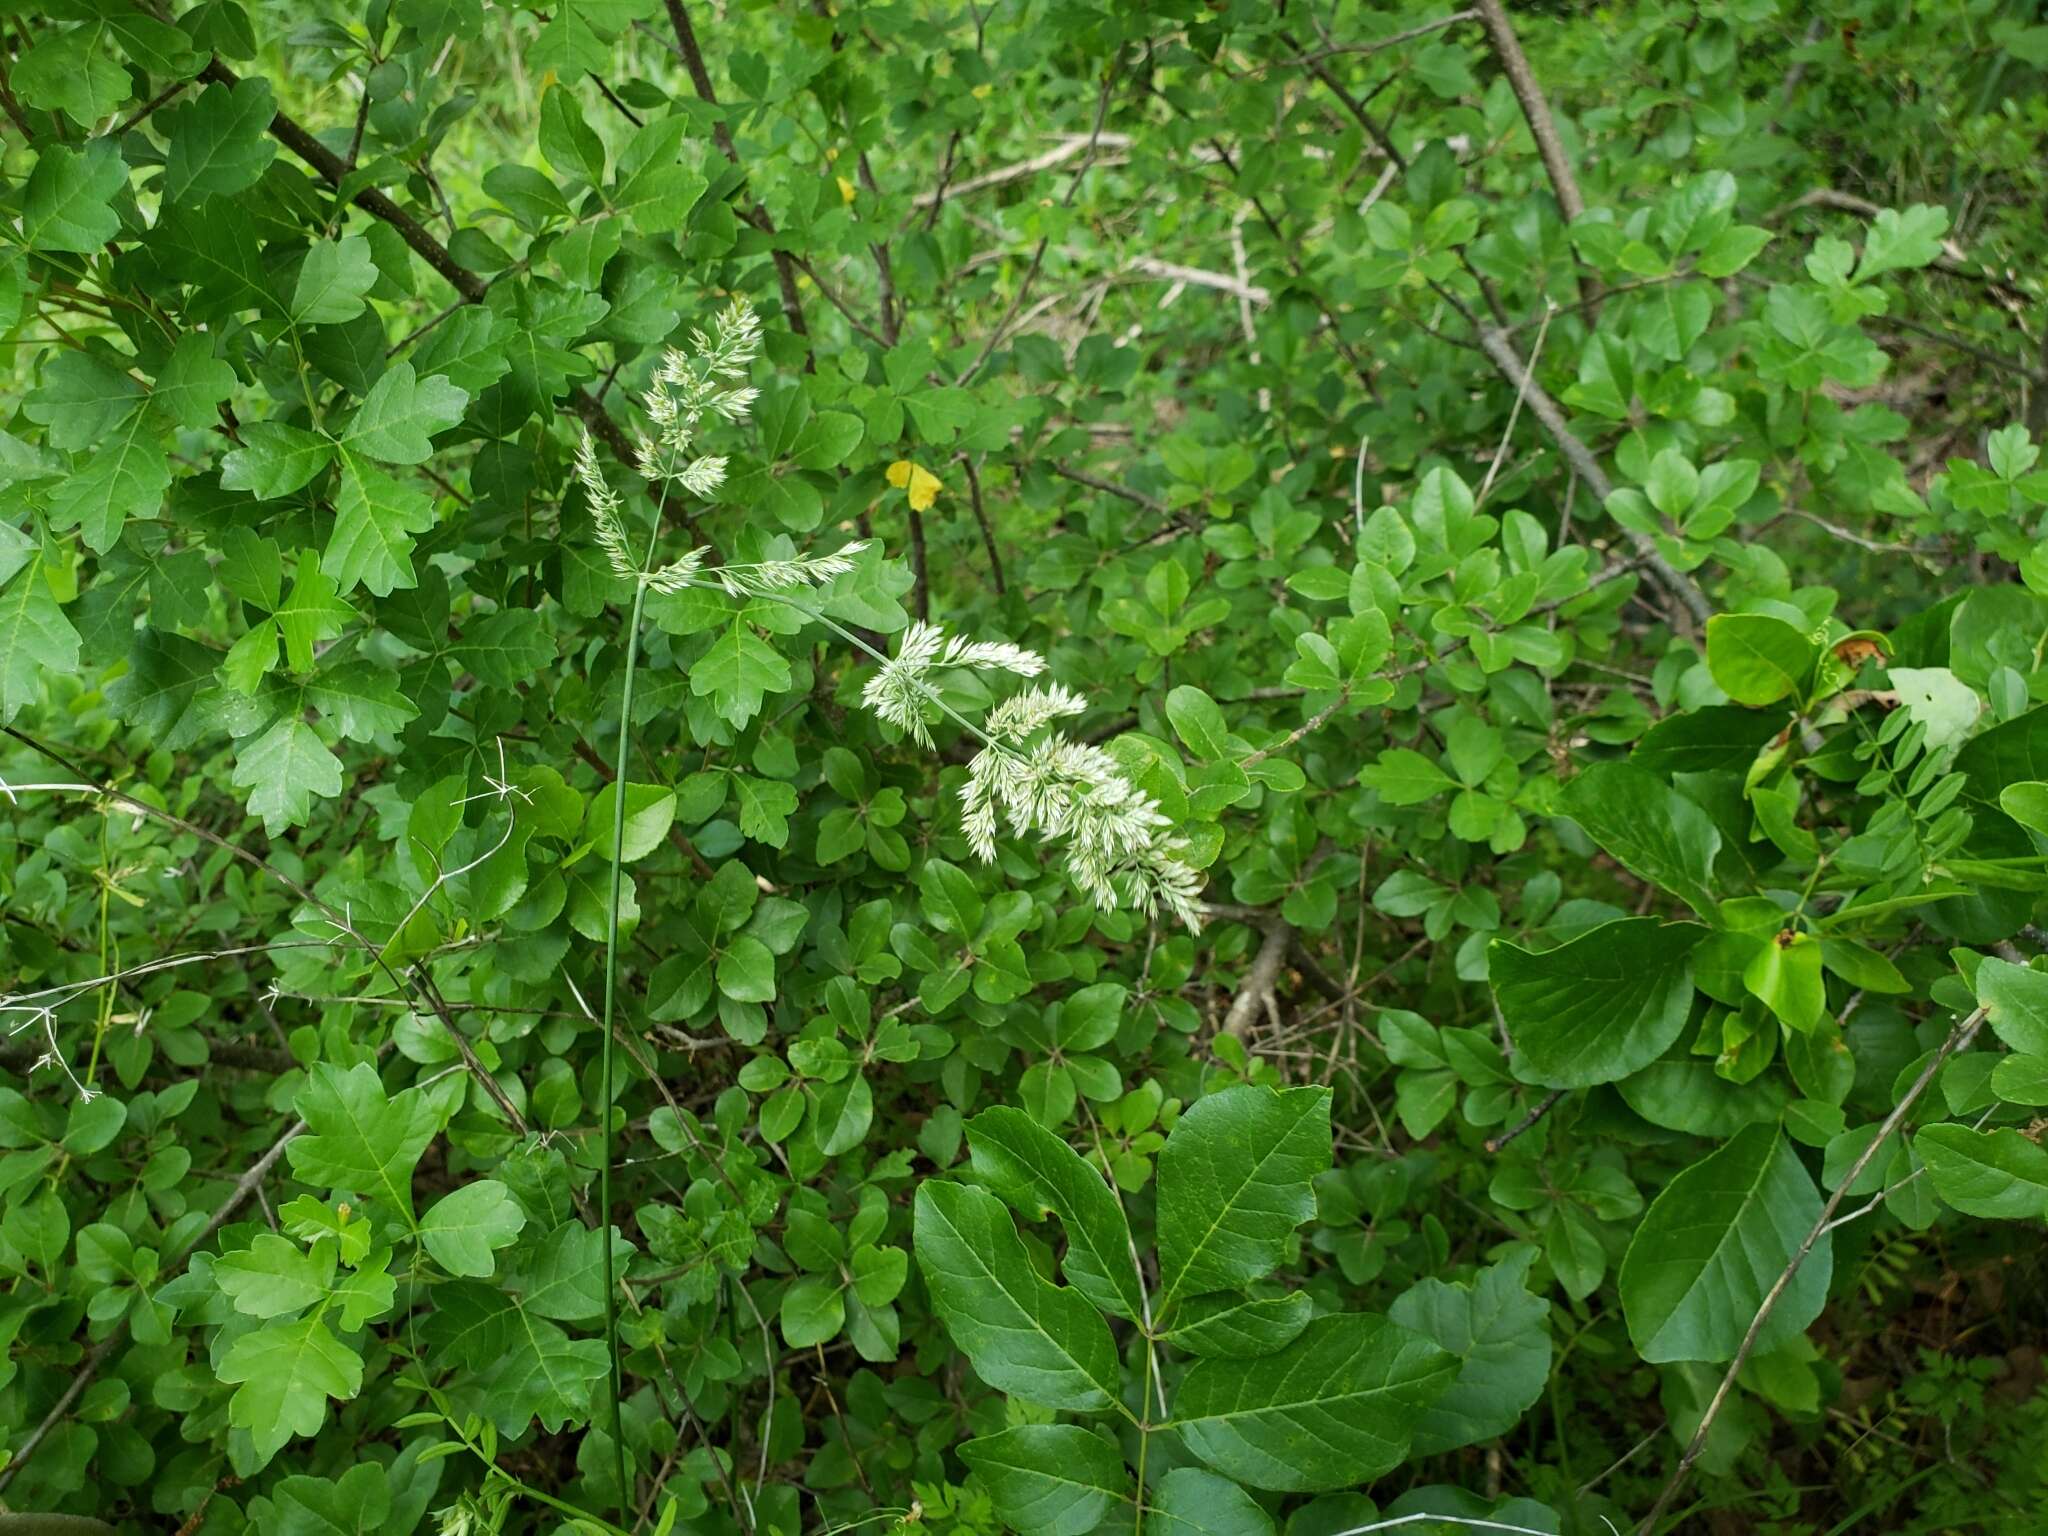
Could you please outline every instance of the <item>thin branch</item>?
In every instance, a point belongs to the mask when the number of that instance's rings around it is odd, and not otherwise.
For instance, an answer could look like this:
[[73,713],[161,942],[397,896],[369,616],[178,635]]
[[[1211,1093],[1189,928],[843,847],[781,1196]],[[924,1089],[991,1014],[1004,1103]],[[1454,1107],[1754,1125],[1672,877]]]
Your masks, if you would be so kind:
[[1637,1529],[1637,1536],[1651,1536],[1682,1487],[1692,1467],[1702,1453],[1711,1430],[1772,1313],[1857,1180],[1904,1121],[1912,1108],[1950,1058],[1968,1047],[1984,1021],[1987,1010],[1981,1006],[1956,1025],[1881,1125],[1869,1144],[1848,1169],[1792,1257],[1764,1297],[1678,1465],[1649,1512]]
[[1559,1089],[1552,1092],[1530,1109],[1520,1121],[1498,1136],[1490,1138],[1482,1143],[1485,1153],[1496,1154],[1531,1129],[1549,1114],[1565,1096],[1565,1090]]
[[[976,357],[954,381],[956,387],[969,384],[1004,338],[1011,323],[1024,303],[1040,269],[1050,236],[1040,236],[1026,271],[1012,302],[991,332]],[[1061,203],[1062,208],[1070,207],[1095,159],[1121,59],[1120,53],[1105,70],[1084,158],[1073,174]]]
[[1225,1017],[1222,1032],[1240,1040],[1246,1037],[1261,1008],[1271,1005],[1281,965],[1288,953],[1294,934],[1293,926],[1277,915],[1267,920],[1261,945]]
[[1171,515],[1172,509],[1155,498],[1130,488],[1057,463],[1048,463],[1047,467],[1060,478],[1121,498],[1158,515]]
[[[1482,321],[1463,301],[1447,290],[1441,290],[1464,315],[1477,337],[1481,349],[1508,383],[1526,392],[1528,406],[1565,459],[1603,505],[1614,489],[1613,484],[1585,444],[1574,434],[1559,405],[1537,381],[1512,344],[1499,329]],[[1696,628],[1703,628],[1713,609],[1692,578],[1676,570],[1657,550],[1650,536],[1634,529],[1627,532],[1645,564],[1690,615]]]
[[1431,22],[1424,23],[1394,34],[1365,43],[1331,46],[1316,51],[1258,64],[1249,72],[1255,74],[1271,68],[1308,66],[1330,58],[1363,56],[1382,51],[1478,18],[1480,13],[1475,9],[1465,9]]
[[999,597],[1006,596],[1008,590],[1003,567],[989,518],[985,509],[978,473],[972,456],[963,454],[961,459],[968,488],[971,508],[977,523],[989,562],[994,586]]

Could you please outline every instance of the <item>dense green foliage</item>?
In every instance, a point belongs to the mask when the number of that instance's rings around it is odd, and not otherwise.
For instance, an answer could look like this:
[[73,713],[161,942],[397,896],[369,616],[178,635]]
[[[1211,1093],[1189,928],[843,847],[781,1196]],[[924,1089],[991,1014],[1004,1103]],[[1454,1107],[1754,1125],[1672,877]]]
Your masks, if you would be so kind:
[[636,1531],[1325,1536],[1364,1531],[2037,1531],[2047,1496],[2048,971],[2031,965],[2048,888],[2048,309],[2048,26],[1996,0],[1394,10],[1233,0],[803,3],[62,0],[0,23],[0,312],[11,345],[0,417],[0,1421],[5,1505],[180,1532]]

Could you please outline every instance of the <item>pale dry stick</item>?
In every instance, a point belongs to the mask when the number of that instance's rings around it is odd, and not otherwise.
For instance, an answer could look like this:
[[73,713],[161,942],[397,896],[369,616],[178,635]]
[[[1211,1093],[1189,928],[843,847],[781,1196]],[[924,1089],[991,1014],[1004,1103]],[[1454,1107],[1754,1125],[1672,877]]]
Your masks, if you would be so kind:
[[1678,1465],[1646,1517],[1637,1528],[1637,1536],[1650,1536],[1686,1481],[1692,1466],[1703,1452],[1710,1431],[1770,1317],[1816,1243],[1828,1232],[1830,1222],[1852,1186],[1903,1122],[1913,1106],[1950,1058],[1967,1048],[1983,1024],[1987,1011],[1982,1005],[1957,1024],[1879,1128],[1871,1142],[1849,1168],[1792,1257],[1764,1297]]
[[[1087,150],[1091,136],[1075,134],[1066,136],[1052,149],[1030,158],[936,190],[915,195],[912,201],[914,207],[927,207],[943,199],[957,200],[980,191],[1030,177],[1046,170],[1055,168]],[[1095,136],[1100,149],[1116,150],[1128,148],[1132,141],[1127,134],[1106,133]]]
[[1532,1528],[1480,1518],[1424,1513],[1414,1513],[1338,1532],[1336,1536],[1369,1536],[1373,1533],[1394,1530],[1424,1522],[1488,1531],[1511,1533],[1515,1536],[1550,1536]]
[[[1262,360],[1252,313],[1252,306],[1249,294],[1249,265],[1242,229],[1247,214],[1241,205],[1232,220],[1231,235],[1233,263],[1240,286],[1238,294],[1238,311],[1241,331],[1247,347],[1248,361],[1255,368],[1261,365]],[[1261,384],[1257,398],[1259,410],[1263,414],[1271,412],[1271,388]]]
[[[65,1391],[26,1440],[14,1450],[6,1466],[0,1469],[0,1491],[4,1491],[57,1424],[62,1421],[128,1332],[128,1320],[125,1316],[106,1337],[93,1347]],[[162,1280],[174,1278],[194,1253],[213,1237],[264,1179],[293,1140],[309,1128],[304,1120],[296,1120],[272,1146],[245,1172],[196,1237],[163,1269]]]
[[1255,74],[1270,68],[1302,66],[1335,57],[1367,55],[1406,43],[1479,17],[1477,9],[1465,9],[1431,22],[1423,23],[1392,35],[1361,44],[1335,45],[1307,54],[1262,63],[1254,66],[1248,73]]
[[1146,255],[1138,255],[1128,260],[1129,269],[1154,277],[1224,292],[1238,299],[1248,316],[1250,307],[1265,307],[1271,303],[1271,290],[1251,282],[1241,263],[1236,277],[1199,268],[1191,267]]
[[1475,510],[1482,506],[1506,457],[1534,372],[1542,354],[1549,324],[1557,311],[1556,303],[1546,301],[1546,306],[1528,364],[1517,387],[1515,398],[1498,447],[1474,500]]
[[1243,1041],[1260,1008],[1273,994],[1281,965],[1287,954],[1293,937],[1293,926],[1277,915],[1267,921],[1261,946],[1225,1017],[1222,1032]]

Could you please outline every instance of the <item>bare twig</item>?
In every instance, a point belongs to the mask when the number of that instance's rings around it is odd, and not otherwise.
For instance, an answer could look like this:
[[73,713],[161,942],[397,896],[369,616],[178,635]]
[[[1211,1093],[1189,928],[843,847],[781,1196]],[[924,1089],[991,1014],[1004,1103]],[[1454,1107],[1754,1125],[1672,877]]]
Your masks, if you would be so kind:
[[1549,1114],[1565,1095],[1565,1090],[1559,1089],[1552,1092],[1530,1109],[1520,1121],[1498,1136],[1486,1139],[1482,1148],[1489,1154],[1496,1154],[1531,1129]]
[[1294,934],[1293,926],[1275,914],[1266,924],[1262,943],[1226,1015],[1222,1032],[1243,1041],[1261,1008],[1271,1005],[1281,965],[1288,953]]
[[1004,571],[990,521],[985,508],[978,474],[972,455],[963,455],[961,459],[969,493],[970,504],[977,523],[989,562],[993,583],[999,597],[1007,595],[1007,585]]

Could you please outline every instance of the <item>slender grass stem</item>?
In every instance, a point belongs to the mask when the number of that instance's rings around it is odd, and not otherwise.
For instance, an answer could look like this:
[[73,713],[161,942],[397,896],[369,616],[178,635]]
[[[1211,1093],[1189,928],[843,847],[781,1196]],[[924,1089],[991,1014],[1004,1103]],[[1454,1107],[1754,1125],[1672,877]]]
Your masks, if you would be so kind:
[[[609,885],[600,1074],[602,1140],[599,1194],[606,1342],[609,1368],[611,1432],[615,1448],[621,1514],[630,1513],[633,1492],[627,1481],[627,1461],[622,1429],[622,1369],[618,1330],[616,1281],[611,1236],[614,1082],[614,1025],[616,1008],[619,923],[622,892],[624,834],[627,817],[627,779],[632,743],[632,712],[639,636],[647,584],[637,580],[627,630],[627,648],[621,690],[619,735],[613,783],[616,794]],[[658,502],[642,568],[643,572],[652,564],[660,535],[662,505]]]

